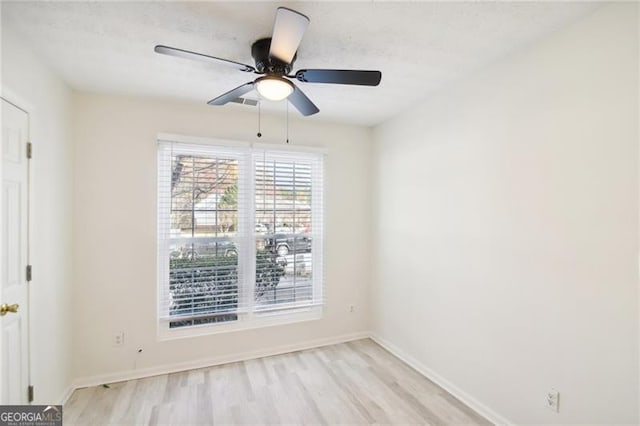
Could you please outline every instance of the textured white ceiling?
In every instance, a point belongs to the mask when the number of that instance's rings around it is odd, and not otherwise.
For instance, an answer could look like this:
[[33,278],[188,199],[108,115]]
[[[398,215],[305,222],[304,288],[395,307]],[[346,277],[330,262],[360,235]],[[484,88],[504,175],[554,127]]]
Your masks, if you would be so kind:
[[[307,119],[336,121],[367,125],[375,125],[407,109],[428,97],[429,93],[574,21],[597,7],[596,3],[540,2],[388,2],[261,2],[2,2],[2,22],[17,31],[50,66],[72,87],[79,90],[170,98],[201,103],[252,79],[252,75],[221,65],[207,64],[155,54],[153,48],[155,44],[163,44],[252,64],[250,46],[255,39],[270,36],[276,7],[284,5],[310,16],[311,23],[300,47],[294,69],[306,68],[379,69],[383,75],[381,85],[375,88],[301,83],[300,88],[320,107],[320,113]],[[284,103],[267,103],[266,109],[282,110]],[[238,104],[212,108],[235,108],[247,110],[255,108]]]

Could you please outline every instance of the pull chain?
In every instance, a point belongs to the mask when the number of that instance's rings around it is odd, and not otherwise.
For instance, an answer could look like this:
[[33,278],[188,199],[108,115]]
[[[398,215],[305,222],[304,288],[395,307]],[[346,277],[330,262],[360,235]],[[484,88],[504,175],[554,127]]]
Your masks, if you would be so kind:
[[262,135],[261,130],[261,102],[262,101],[258,100],[258,129],[257,136],[259,139]]
[[286,101],[286,143],[289,144],[289,103],[290,102]]

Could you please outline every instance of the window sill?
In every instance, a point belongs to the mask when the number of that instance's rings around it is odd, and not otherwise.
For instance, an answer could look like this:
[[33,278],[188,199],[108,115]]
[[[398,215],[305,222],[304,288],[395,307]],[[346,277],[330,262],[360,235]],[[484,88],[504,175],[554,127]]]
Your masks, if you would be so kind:
[[255,313],[251,316],[240,316],[238,320],[232,322],[197,325],[174,329],[169,328],[169,321],[163,320],[159,321],[157,341],[166,341],[178,339],[204,336],[216,334],[241,331],[274,326],[317,320],[322,318],[323,311],[322,306],[315,306],[313,307],[305,307],[284,312],[270,311],[259,313]]

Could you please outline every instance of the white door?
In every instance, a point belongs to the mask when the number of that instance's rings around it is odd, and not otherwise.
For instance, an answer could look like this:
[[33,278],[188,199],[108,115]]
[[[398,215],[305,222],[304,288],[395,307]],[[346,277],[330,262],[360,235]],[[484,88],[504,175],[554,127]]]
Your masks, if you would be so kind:
[[0,388],[0,404],[28,404],[29,367],[28,362],[28,287],[26,273],[28,258],[28,199],[29,195],[27,147],[29,126],[27,113],[3,99],[0,119],[2,131],[0,172],[2,176],[0,220],[0,237],[2,241],[0,248],[0,361],[1,365]]

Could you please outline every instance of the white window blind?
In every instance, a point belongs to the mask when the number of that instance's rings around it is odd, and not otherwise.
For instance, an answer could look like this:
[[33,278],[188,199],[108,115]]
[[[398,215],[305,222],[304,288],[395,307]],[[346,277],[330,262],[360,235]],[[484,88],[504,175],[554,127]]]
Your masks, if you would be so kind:
[[323,305],[323,285],[322,270],[323,156],[317,153],[280,151],[237,146],[183,143],[172,141],[159,141],[158,157],[158,313],[161,325],[170,330],[216,323],[252,327],[260,324],[261,319],[280,314],[291,316]]
[[[322,157],[317,155],[311,156],[277,151],[255,150],[253,154],[255,203],[255,221],[257,253],[261,253],[260,249],[263,244],[271,249],[264,252],[275,254],[277,261],[284,260],[285,267],[282,276],[275,287],[257,280],[256,298],[256,311],[276,310],[293,307],[321,305],[323,300],[322,287],[322,221],[323,189]],[[259,255],[256,259],[256,271],[262,271],[270,259]]]

